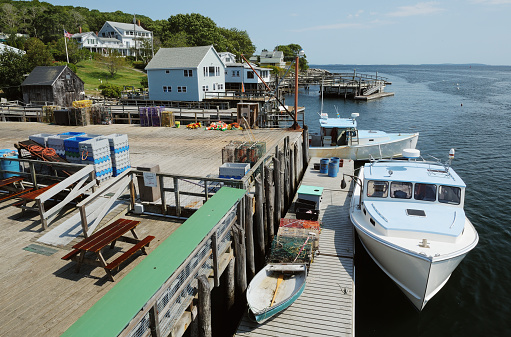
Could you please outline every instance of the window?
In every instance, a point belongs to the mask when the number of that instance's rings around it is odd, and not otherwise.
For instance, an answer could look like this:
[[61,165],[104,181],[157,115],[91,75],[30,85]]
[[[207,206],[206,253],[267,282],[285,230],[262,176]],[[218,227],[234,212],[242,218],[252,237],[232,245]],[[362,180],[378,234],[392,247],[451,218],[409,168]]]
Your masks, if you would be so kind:
[[213,83],[213,90],[216,90],[216,83]]
[[416,183],[415,186],[414,197],[416,200],[431,201],[435,201],[436,199],[436,185],[432,184],[430,184]]
[[457,187],[449,186],[440,186],[439,188],[439,192],[438,201],[442,203],[454,204],[459,205],[461,200],[461,188]]
[[240,77],[240,72],[238,69],[236,72],[236,77]]
[[221,83],[218,84],[218,89],[221,90],[225,89],[224,88],[224,85]]
[[185,69],[184,72],[184,77],[192,77],[193,75],[193,70],[190,69],[190,70]]
[[209,91],[209,89],[208,85],[204,85],[203,84],[202,89],[204,92]]
[[211,77],[215,76],[215,67],[211,66],[209,68],[209,77]]
[[203,74],[206,78],[208,75],[208,67],[203,67],[203,73],[205,74]]
[[235,77],[236,75],[236,71],[233,70],[232,73],[232,77]]
[[220,76],[220,67],[215,67],[215,76]]
[[254,72],[252,71],[248,71],[247,74],[247,78],[250,79],[254,79]]
[[379,197],[386,198],[388,195],[388,182],[386,181],[368,181],[367,188],[367,196],[370,197]]
[[410,199],[412,196],[413,184],[409,182],[391,182],[390,190],[390,194],[392,198],[405,199]]
[[171,92],[171,86],[163,86],[163,92]]
[[170,73],[170,70],[165,70],[165,73],[168,74]]
[[187,87],[185,86],[178,86],[178,88],[177,92],[184,93],[188,92],[187,91]]

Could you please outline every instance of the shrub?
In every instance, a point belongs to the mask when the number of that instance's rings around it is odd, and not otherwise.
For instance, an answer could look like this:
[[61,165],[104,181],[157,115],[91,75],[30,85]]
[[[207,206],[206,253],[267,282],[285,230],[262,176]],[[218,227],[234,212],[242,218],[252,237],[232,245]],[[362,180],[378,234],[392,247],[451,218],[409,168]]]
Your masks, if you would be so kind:
[[133,67],[137,69],[144,70],[144,69],[147,64],[143,61],[133,61],[132,63]]
[[77,67],[76,65],[72,63],[63,62],[61,61],[57,61],[59,62],[55,62],[51,65],[56,66],[62,66],[67,65],[70,69],[72,71],[76,74],[77,72]]
[[112,84],[103,84],[99,86],[99,89],[101,89],[101,94],[106,97],[113,98],[120,98],[121,96],[122,88],[119,86]]

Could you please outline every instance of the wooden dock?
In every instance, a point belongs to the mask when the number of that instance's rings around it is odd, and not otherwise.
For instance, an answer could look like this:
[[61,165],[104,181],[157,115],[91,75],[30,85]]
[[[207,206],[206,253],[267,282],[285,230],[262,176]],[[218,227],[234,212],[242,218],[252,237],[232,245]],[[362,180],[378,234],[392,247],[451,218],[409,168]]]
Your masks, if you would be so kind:
[[[313,163],[319,163],[320,158],[311,158],[310,164],[303,178],[302,185],[318,186],[324,188],[320,211],[320,220],[322,224],[322,229],[319,240],[319,253],[311,264],[304,293],[288,308],[262,325],[250,320],[246,313],[238,328],[236,336],[250,337],[281,336],[354,336],[355,310],[354,230],[349,218],[348,212],[350,200],[348,196],[348,189],[344,190],[340,188],[343,173],[353,174],[354,168],[353,161],[344,160],[343,166],[340,170],[337,177],[329,177],[313,169]],[[285,217],[294,217],[293,213],[288,213]]]
[[[3,220],[0,226],[0,253],[3,257],[3,262],[0,266],[0,318],[0,336],[59,336],[142,261],[146,256],[137,255],[115,275],[116,282],[109,281],[102,268],[85,267],[77,274],[74,263],[60,259],[69,252],[76,239],[63,246],[49,246],[36,241],[60,224],[50,225],[49,230],[43,230],[37,213],[29,212],[22,217],[20,209],[11,205],[17,200],[0,202],[0,216]],[[126,133],[129,137],[131,165],[135,167],[146,164],[159,164],[161,172],[205,177],[218,174],[218,168],[222,163],[221,149],[231,141],[265,141],[268,149],[276,145],[282,146],[285,137],[289,136],[292,143],[303,136],[300,132],[264,129],[245,131],[207,131],[203,129],[189,130],[185,128],[143,127],[136,125],[96,125],[84,127],[57,126],[38,123],[18,123],[0,122],[0,148],[14,148],[13,143],[28,139],[29,135],[39,133],[56,134],[71,131],[80,131],[92,134]],[[147,250],[151,252],[180,227],[183,221],[151,216],[137,216],[137,220],[143,219],[136,232],[142,237],[149,235],[156,237]],[[120,241],[112,251],[107,251],[108,258],[114,259],[129,247]],[[116,218],[114,214],[109,215],[106,221]]]

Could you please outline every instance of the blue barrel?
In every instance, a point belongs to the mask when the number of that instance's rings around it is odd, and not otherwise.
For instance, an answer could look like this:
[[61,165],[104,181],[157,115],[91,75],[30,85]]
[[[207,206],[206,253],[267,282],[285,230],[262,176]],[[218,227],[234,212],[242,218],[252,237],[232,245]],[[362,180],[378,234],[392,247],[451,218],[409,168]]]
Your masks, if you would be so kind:
[[338,164],[339,166],[340,158],[338,157],[331,157],[330,160],[332,162],[334,162]]
[[336,161],[330,161],[328,165],[328,176],[331,177],[337,177],[337,175],[339,171],[339,163]]
[[[12,171],[20,172],[20,163],[16,161],[1,160],[0,166],[1,170]],[[0,156],[3,158],[17,158],[16,151],[7,149],[3,149],[1,150],[0,151]],[[18,176],[18,175],[10,173],[4,173],[0,175],[1,178],[7,178],[11,177]]]
[[320,173],[327,174],[328,172],[329,159],[328,158],[324,158],[320,160]]

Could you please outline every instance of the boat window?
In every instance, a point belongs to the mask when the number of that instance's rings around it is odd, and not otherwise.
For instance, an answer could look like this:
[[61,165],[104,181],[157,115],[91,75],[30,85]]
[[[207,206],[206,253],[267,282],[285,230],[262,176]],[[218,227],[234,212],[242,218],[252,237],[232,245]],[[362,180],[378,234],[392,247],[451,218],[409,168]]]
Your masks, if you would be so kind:
[[439,194],[438,201],[442,203],[446,203],[459,205],[461,200],[461,188],[457,187],[449,186],[440,186],[439,189]]
[[390,194],[392,198],[405,199],[410,199],[412,196],[413,184],[409,182],[391,182],[390,190]]
[[436,199],[436,185],[432,184],[430,184],[416,183],[415,186],[414,197],[416,200],[431,201],[435,201]]
[[386,181],[368,181],[367,188],[367,196],[370,197],[381,197],[386,198],[388,195],[388,182]]

